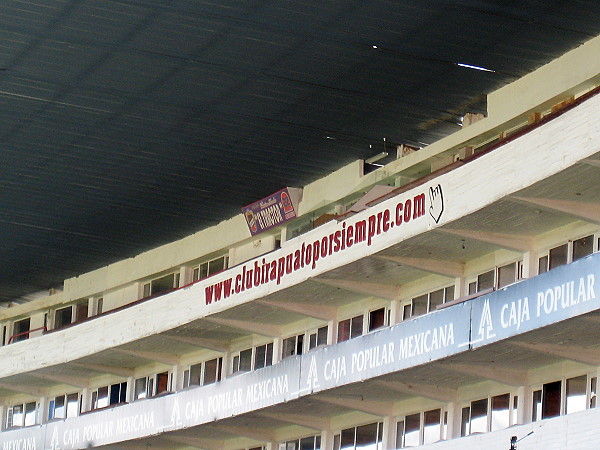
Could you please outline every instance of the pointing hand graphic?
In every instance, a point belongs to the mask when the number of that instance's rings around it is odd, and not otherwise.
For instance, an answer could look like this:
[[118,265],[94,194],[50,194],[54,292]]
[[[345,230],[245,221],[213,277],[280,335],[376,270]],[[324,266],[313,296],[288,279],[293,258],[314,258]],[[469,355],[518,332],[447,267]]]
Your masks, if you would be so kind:
[[444,210],[444,203],[443,199],[442,188],[439,183],[435,188],[431,187],[429,188],[430,204],[429,213],[436,223],[438,223]]

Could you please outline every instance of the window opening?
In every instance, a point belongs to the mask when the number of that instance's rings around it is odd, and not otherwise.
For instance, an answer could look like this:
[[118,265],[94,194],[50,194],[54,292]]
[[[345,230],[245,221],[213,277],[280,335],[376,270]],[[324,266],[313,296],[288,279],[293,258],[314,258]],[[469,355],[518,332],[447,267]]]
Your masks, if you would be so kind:
[[549,270],[567,264],[568,250],[568,244],[565,244],[552,249],[549,252]]
[[264,345],[263,345],[241,351],[236,355],[233,356],[232,363],[232,374],[254,370],[272,365],[273,357],[273,343],[269,343]]
[[573,241],[573,261],[580,259],[593,253],[593,235],[590,235]]
[[309,334],[309,351],[313,349],[318,347],[327,345],[328,329],[327,325],[317,329],[317,331]]
[[54,328],[60,328],[66,325],[71,324],[72,320],[72,308],[73,307],[69,306],[64,308],[58,309],[55,312],[55,317]]
[[362,335],[363,327],[363,316],[359,315],[349,319],[343,320],[338,323],[338,342],[342,342]]
[[15,322],[13,326],[13,331],[14,329],[13,335],[12,342],[16,342],[26,340],[30,337],[28,333],[30,330],[30,318],[26,318]]
[[282,359],[293,356],[298,355],[303,355],[303,350],[304,334],[294,336],[290,337],[283,340],[282,347]]
[[35,401],[15,405],[8,407],[7,414],[6,428],[21,427],[25,427],[35,425],[38,421],[38,405]]
[[211,384],[221,380],[222,370],[222,357],[212,359],[207,361],[192,365],[184,371],[184,387],[195,386],[199,386]]
[[79,393],[72,393],[55,397],[49,402],[48,417],[49,420],[58,419],[63,419],[78,416],[79,400]]
[[369,312],[369,323],[368,328],[369,332],[370,332],[383,327],[386,326],[386,308],[381,308],[376,310]]
[[586,410],[586,393],[587,375],[566,379],[566,414],[570,414],[576,412]]
[[198,281],[208,277],[209,276],[224,270],[228,268],[228,256],[221,256],[221,257],[202,263],[198,266],[192,269],[192,282]]
[[[341,431],[339,441],[339,449],[347,449],[378,450],[382,449],[382,436],[383,424],[379,422],[346,429]],[[336,444],[336,440],[334,437],[334,445]]]
[[312,436],[294,440],[286,441],[282,447],[284,447],[284,450],[320,450],[321,444],[321,439],[319,435],[315,435],[317,436]]
[[96,389],[92,393],[91,409],[93,410],[126,402],[126,398],[127,382],[121,382],[123,383],[118,383],[108,386],[104,386]]

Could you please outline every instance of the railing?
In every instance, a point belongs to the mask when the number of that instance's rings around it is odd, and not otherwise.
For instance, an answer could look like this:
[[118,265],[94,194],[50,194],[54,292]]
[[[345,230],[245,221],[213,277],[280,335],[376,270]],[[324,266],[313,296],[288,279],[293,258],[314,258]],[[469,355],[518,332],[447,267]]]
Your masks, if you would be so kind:
[[7,345],[11,343],[14,339],[26,335],[28,339],[30,334],[31,333],[37,331],[43,330],[45,334],[48,331],[46,326],[42,326],[37,328],[20,333],[11,336],[8,341]]

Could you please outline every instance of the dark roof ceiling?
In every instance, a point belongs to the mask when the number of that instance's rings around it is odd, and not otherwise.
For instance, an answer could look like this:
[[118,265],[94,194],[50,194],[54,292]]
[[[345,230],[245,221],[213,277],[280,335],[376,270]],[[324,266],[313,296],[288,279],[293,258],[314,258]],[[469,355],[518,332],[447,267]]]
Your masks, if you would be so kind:
[[[0,15],[0,301],[59,284],[62,280],[186,235],[235,215],[244,205],[286,186],[301,186],[355,159],[369,157],[380,151],[383,140],[408,144],[429,143],[454,130],[460,114],[485,110],[485,94],[529,72],[600,33],[600,1],[492,0],[371,0],[174,0],[1,0]],[[460,67],[454,63],[465,63],[496,70],[490,73]]]

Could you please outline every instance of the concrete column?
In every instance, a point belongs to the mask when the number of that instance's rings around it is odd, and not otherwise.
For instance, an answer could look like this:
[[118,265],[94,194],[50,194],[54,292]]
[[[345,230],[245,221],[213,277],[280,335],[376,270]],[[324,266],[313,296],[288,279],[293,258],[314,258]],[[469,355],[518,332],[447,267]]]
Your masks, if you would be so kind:
[[191,271],[190,267],[186,266],[181,266],[179,272],[179,286],[176,287],[181,287],[191,283]]
[[92,389],[86,388],[82,390],[81,395],[81,408],[80,413],[86,412],[90,410],[91,404],[91,393]]
[[531,423],[532,419],[533,405],[532,399],[534,390],[530,387],[522,387],[517,390],[517,395],[519,395],[518,406],[517,419],[519,424],[524,424]]
[[337,327],[336,326],[337,322],[335,321],[329,321],[328,324],[328,328],[327,345],[331,345],[335,343],[335,339],[337,331]]
[[[37,403],[38,405],[38,412],[37,417],[36,424],[41,424],[47,422],[48,418],[48,406],[49,402],[47,397],[41,397]],[[66,404],[65,407],[66,409]]]
[[523,254],[523,262],[522,275],[525,279],[533,277],[537,275],[537,253],[533,251],[528,251]]
[[467,287],[466,278],[464,277],[457,277],[456,279],[455,277],[454,299],[457,299],[462,297],[468,294]]
[[277,442],[267,442],[265,446],[264,446],[266,450],[278,450],[279,448],[279,443]]
[[334,439],[334,434],[332,431],[328,430],[322,430],[321,435],[321,450],[335,450],[333,449]]
[[135,377],[128,377],[126,381],[127,381],[126,401],[129,403],[134,401],[135,393]]
[[273,345],[273,355],[272,364],[274,365],[278,363],[281,359],[282,338],[280,337],[276,337],[278,338],[274,338]]
[[[512,419],[516,420],[516,424],[523,424],[531,422],[531,397],[532,395],[531,390],[525,387],[519,387],[516,392],[516,394],[518,397],[518,401],[516,414],[516,418]],[[510,405],[512,410],[513,405]],[[512,425],[516,425],[513,422]]]
[[400,302],[397,300],[393,300],[390,304],[390,323],[387,325],[392,326],[396,324],[399,323],[399,318]]
[[459,403],[449,403],[447,407],[448,418],[447,429],[445,439],[447,440],[454,439],[460,437],[461,415],[461,409]]
[[184,370],[181,364],[177,364],[172,368],[171,375],[171,385],[170,387],[171,391],[177,391],[183,389],[183,374]]
[[230,377],[231,375],[231,368],[232,360],[231,362],[232,356],[232,352],[228,351],[223,354],[222,371],[222,379],[226,379]]
[[395,449],[396,427],[396,422],[393,417],[389,416],[385,416],[383,420],[383,424],[382,447],[384,449]]

